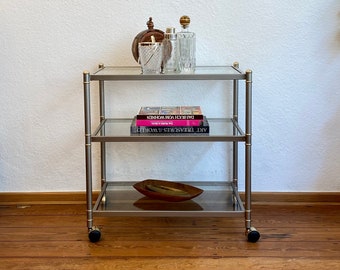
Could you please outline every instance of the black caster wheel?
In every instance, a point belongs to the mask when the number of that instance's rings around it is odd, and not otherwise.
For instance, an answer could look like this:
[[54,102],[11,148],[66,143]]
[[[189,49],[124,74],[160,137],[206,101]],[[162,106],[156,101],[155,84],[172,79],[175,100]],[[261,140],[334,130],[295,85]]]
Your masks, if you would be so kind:
[[94,243],[94,242],[98,242],[100,240],[101,236],[101,232],[100,232],[99,228],[95,227],[92,227],[89,231],[88,236],[90,241]]
[[255,229],[257,228],[251,227],[249,230],[248,228],[246,232],[247,238],[247,240],[250,242],[254,243],[258,241],[260,237],[260,233]]

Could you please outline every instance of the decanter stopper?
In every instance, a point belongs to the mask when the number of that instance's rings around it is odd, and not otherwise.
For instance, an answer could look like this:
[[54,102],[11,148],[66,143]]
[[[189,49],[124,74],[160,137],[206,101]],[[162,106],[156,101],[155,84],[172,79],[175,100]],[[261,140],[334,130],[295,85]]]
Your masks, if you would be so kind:
[[189,25],[190,23],[190,17],[185,15],[180,18],[180,23],[185,30]]

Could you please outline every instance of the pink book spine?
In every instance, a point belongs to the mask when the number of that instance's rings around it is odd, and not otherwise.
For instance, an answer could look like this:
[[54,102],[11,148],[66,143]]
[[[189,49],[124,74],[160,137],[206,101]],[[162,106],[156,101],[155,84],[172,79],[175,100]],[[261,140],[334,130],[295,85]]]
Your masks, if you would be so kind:
[[136,122],[136,126],[179,126],[200,126],[202,122],[203,121],[198,119],[194,120],[151,120],[141,119],[137,119]]

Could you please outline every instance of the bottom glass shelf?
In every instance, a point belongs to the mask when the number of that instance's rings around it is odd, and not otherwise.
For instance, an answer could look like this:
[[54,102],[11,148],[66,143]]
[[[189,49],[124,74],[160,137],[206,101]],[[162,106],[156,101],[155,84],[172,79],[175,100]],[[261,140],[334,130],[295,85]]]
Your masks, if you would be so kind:
[[144,196],[132,187],[137,182],[107,182],[104,186],[93,208],[94,214],[102,216],[190,216],[209,216],[220,217],[240,215],[244,214],[244,209],[243,204],[237,192],[233,187],[232,183],[228,182],[182,182],[205,190],[202,194],[190,200],[181,202],[170,202],[152,199]]

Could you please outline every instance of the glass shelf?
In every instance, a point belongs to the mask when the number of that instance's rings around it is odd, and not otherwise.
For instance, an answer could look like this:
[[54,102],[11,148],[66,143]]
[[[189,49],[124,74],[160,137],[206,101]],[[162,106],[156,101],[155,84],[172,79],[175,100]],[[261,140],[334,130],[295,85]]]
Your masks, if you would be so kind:
[[174,133],[130,134],[130,128],[132,119],[121,118],[119,119],[107,119],[103,120],[92,136],[92,142],[127,142],[166,141],[170,142],[171,141],[245,141],[245,136],[243,132],[236,122],[231,119],[215,118],[208,119],[210,129],[210,133]]
[[180,202],[169,202],[151,199],[136,191],[133,187],[134,182],[106,182],[98,198],[93,210],[96,215],[131,216],[189,216],[213,216],[217,217],[224,216],[244,215],[244,208],[241,200],[233,188],[232,183],[228,182],[186,182],[185,184],[196,186],[204,190],[202,194],[191,200]]
[[97,71],[91,75],[91,80],[234,80],[238,80],[245,79],[246,75],[239,70],[231,66],[208,66],[210,67],[202,66],[197,67],[193,73],[179,73],[151,74],[141,74],[141,70],[139,66],[125,67],[124,66],[118,67],[107,66]]

